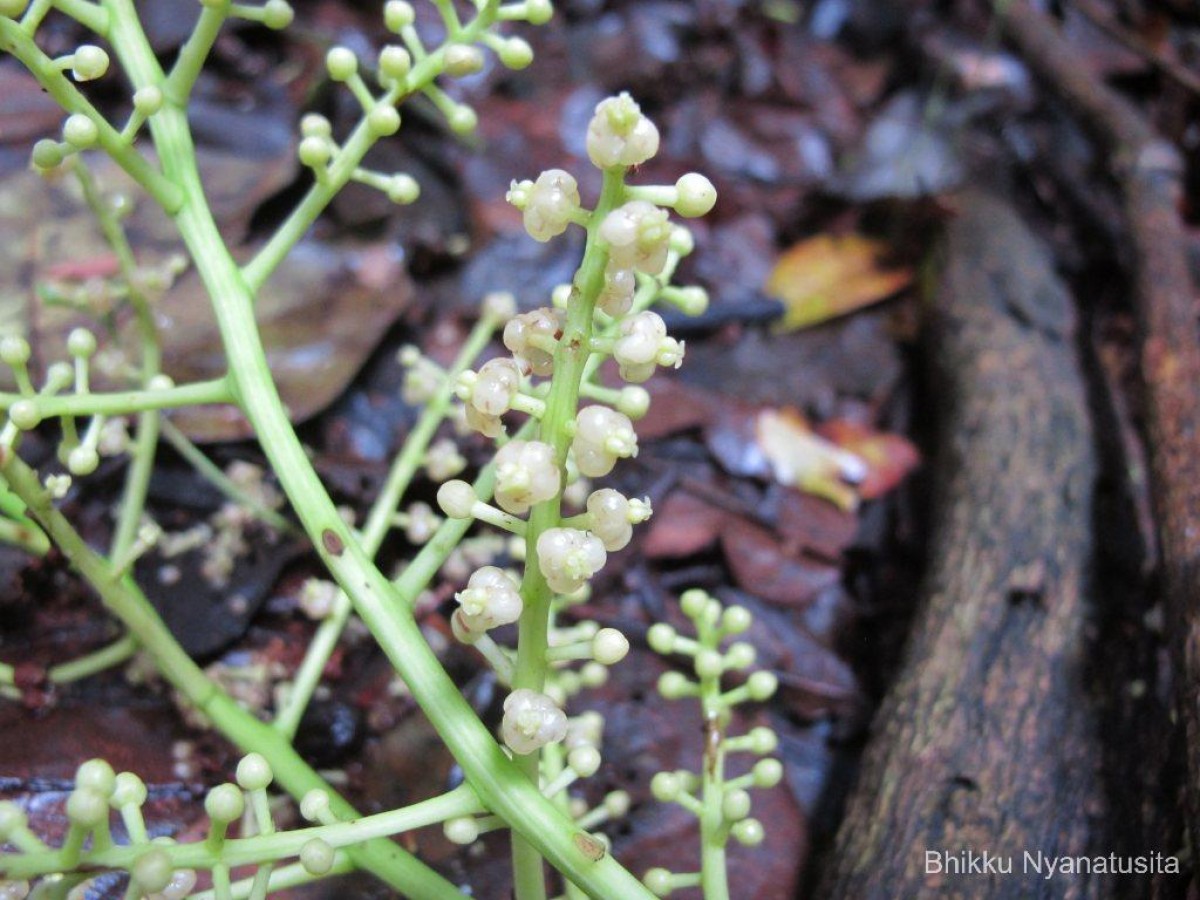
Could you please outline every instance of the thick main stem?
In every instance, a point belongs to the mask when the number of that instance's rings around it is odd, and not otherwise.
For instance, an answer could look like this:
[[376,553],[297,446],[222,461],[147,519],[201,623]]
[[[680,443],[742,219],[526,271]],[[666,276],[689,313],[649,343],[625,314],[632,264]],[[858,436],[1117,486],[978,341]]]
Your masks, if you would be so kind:
[[[538,434],[540,440],[553,448],[564,479],[567,455],[571,440],[570,428],[576,415],[580,389],[589,357],[595,302],[603,286],[607,253],[598,242],[597,229],[606,214],[620,204],[624,190],[624,169],[605,170],[601,197],[591,220],[583,261],[575,279],[562,337],[555,352],[554,372]],[[526,563],[521,591],[524,607],[519,626],[517,659],[512,688],[542,691],[546,681],[549,620],[553,593],[541,571],[536,546],[542,533],[561,524],[561,499],[557,496],[531,509],[526,536]],[[513,835],[514,882],[518,900],[542,900],[546,897],[542,857],[515,831]],[[517,766],[536,785],[539,774],[539,752],[516,757]]]
[[[530,841],[571,879],[595,897],[645,898],[650,896],[637,880],[609,855],[601,844],[560,813],[513,764],[484,727],[426,643],[417,624],[386,578],[379,572],[340,516],[312,467],[286,415],[271,374],[253,313],[253,297],[216,227],[203,192],[184,109],[168,103],[149,123],[165,174],[178,188],[183,199],[175,220],[211,298],[238,399],[295,510],[331,574],[343,588],[459,764],[481,801]],[[113,21],[113,44],[135,85],[161,82],[162,74],[137,20],[132,0],[107,0]]]

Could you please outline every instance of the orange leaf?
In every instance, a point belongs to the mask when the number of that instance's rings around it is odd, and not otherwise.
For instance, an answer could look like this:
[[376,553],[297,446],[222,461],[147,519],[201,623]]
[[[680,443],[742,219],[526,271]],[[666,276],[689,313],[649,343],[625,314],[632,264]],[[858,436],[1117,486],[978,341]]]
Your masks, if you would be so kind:
[[756,422],[756,434],[759,447],[770,462],[776,481],[828,500],[844,510],[854,510],[859,497],[853,487],[866,475],[867,467],[861,458],[813,432],[803,415],[792,409],[765,409],[759,415]]
[[768,279],[765,292],[785,303],[785,313],[777,328],[783,331],[794,331],[849,313],[891,296],[911,283],[914,274],[909,267],[886,267],[883,261],[888,247],[884,243],[855,234],[841,236],[821,235],[799,242],[783,253]]
[[904,437],[895,433],[880,432],[859,424],[844,420],[833,420],[821,424],[817,430],[820,434],[840,447],[854,454],[866,463],[867,471],[866,476],[858,487],[859,496],[865,500],[875,499],[895,488],[920,462],[920,454],[916,447]]

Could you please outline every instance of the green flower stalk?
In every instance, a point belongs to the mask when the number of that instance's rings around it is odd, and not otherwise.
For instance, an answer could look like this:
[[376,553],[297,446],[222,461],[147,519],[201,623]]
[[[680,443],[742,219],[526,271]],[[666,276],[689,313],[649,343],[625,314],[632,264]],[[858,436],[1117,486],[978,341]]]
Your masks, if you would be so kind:
[[[649,504],[607,488],[589,493],[573,514],[563,500],[579,478],[600,478],[638,451],[634,421],[647,413],[650,397],[639,385],[658,367],[677,367],[685,353],[649,306],[659,299],[695,313],[707,302],[699,288],[671,286],[670,278],[693,241],[667,214],[704,215],[717,199],[710,182],[694,172],[667,186],[626,184],[628,172],[655,155],[659,132],[627,94],[600,103],[587,131],[587,155],[603,174],[600,197],[587,209],[572,175],[557,169],[511,187],[531,237],[547,241],[576,224],[587,231],[584,258],[572,284],[556,292],[550,305],[518,315],[511,298],[493,294],[458,360],[446,372],[410,353],[410,387],[426,395],[427,409],[399,454],[361,534],[344,522],[308,460],[272,380],[254,314],[255,294],[338,192],[352,180],[377,188],[397,203],[412,203],[420,189],[410,175],[370,171],[361,165],[370,148],[402,127],[398,104],[421,93],[457,132],[471,131],[477,114],[451,96],[443,82],[478,72],[488,51],[511,69],[531,64],[529,44],[500,30],[505,22],[544,23],[553,12],[547,0],[477,0],[468,20],[447,0],[434,0],[446,32],[440,47],[426,46],[409,2],[388,0],[383,21],[400,42],[384,46],[368,68],[348,47],[332,47],[325,60],[328,75],[356,98],[362,117],[348,136],[336,142],[329,121],[310,114],[300,124],[299,159],[313,174],[313,185],[252,261],[239,266],[216,227],[198,172],[186,108],[193,86],[227,19],[237,17],[284,29],[294,17],[284,0],[257,5],[205,0],[196,26],[167,72],[151,50],[132,0],[0,0],[0,47],[20,59],[67,114],[60,137],[36,144],[32,163],[41,171],[71,165],[116,255],[138,328],[141,370],[128,390],[97,392],[89,374],[97,338],[83,330],[69,336],[71,362],[52,365],[38,388],[25,368],[29,347],[9,338],[0,348],[0,358],[14,373],[18,391],[1,395],[0,471],[11,491],[0,495],[8,535],[35,550],[56,544],[129,633],[110,647],[50,672],[64,682],[145,651],[168,681],[247,755],[233,784],[214,788],[205,804],[213,825],[205,842],[185,845],[149,842],[140,811],[145,785],[96,761],[82,768],[66,812],[71,825],[62,848],[47,848],[31,834],[18,809],[0,805],[0,837],[18,851],[0,855],[0,877],[14,880],[115,868],[129,873],[129,895],[186,895],[194,868],[212,871],[212,897],[264,896],[274,888],[360,867],[415,898],[460,897],[457,888],[381,836],[437,822],[463,842],[494,828],[511,829],[518,900],[545,898],[545,859],[565,877],[567,896],[645,898],[647,889],[613,859],[604,840],[589,833],[629,803],[621,794],[594,810],[577,809],[566,791],[600,766],[599,725],[584,716],[569,718],[563,706],[581,687],[599,683],[629,649],[623,634],[588,623],[560,626],[555,615],[585,592],[589,581],[650,513]],[[272,725],[242,710],[183,653],[130,576],[133,561],[153,543],[155,531],[141,524],[148,481],[160,433],[229,494],[238,491],[181,435],[160,421],[160,410],[212,403],[235,404],[249,420],[299,523],[339,589],[309,608],[323,619]],[[466,784],[438,799],[362,819],[298,758],[290,742],[329,656],[352,613],[365,623],[463,770]],[[161,351],[133,251],[79,154],[93,148],[107,153],[171,216],[212,302],[229,369],[213,381],[175,385],[159,373]],[[479,650],[509,689],[497,740],[469,706],[427,645],[411,612],[415,600],[477,519],[522,540],[525,566],[518,579],[496,566],[481,566],[458,594],[453,633]],[[72,476],[83,479],[97,467],[107,420],[137,414],[137,432],[113,543],[106,557],[89,547],[53,503],[71,483],[56,475],[43,482],[18,456],[22,433],[54,420],[61,426],[60,459]],[[438,494],[446,522],[415,506],[396,512],[419,468],[455,474],[462,458],[432,445],[456,397],[469,427],[497,441],[498,453],[474,482],[446,480]],[[115,64],[132,84],[132,114],[116,128],[79,91],[75,82],[104,78]],[[36,44],[37,26],[55,9],[95,32],[99,41],[52,60]],[[402,526],[423,548],[393,583],[372,562],[390,529]],[[294,795],[316,827],[277,834],[266,793],[275,784]],[[726,785],[715,785],[728,835],[752,832]],[[492,333],[500,327],[511,357],[471,368]],[[597,383],[599,366],[611,357],[628,385],[612,389]],[[248,810],[258,833],[231,839],[227,826]],[[109,811],[119,815],[131,840],[117,846],[109,830]],[[499,645],[490,632],[516,623],[516,650]],[[244,863],[258,866],[250,881],[235,887],[229,870]],[[504,421],[516,414],[530,420],[509,438]],[[281,529],[294,527],[276,513],[260,511]],[[0,666],[0,686],[12,686],[12,668]],[[136,141],[141,135],[153,145],[153,158]],[[736,702],[737,688],[712,704]]]
[[[691,657],[694,680],[675,670],[662,674],[658,684],[659,693],[667,700],[698,698],[701,704],[705,733],[703,762],[700,774],[684,771],[657,773],[650,788],[659,801],[676,803],[698,817],[701,837],[701,871],[697,873],[675,873],[660,867],[646,872],[644,882],[656,896],[666,896],[679,889],[700,885],[707,900],[726,900],[730,897],[726,868],[726,848],[731,838],[745,846],[759,845],[764,837],[762,823],[750,817],[751,801],[747,788],[771,788],[781,781],[783,773],[780,761],[767,756],[777,748],[777,737],[771,729],[760,726],[737,738],[727,734],[732,707],[743,703],[767,701],[777,689],[777,678],[768,671],[753,671],[740,686],[725,691],[721,681],[727,673],[752,667],[756,656],[753,645],[738,641],[721,650],[723,642],[747,630],[752,622],[750,612],[740,605],[727,607],[701,590],[689,590],[682,595],[680,606],[695,628],[696,638],[681,636],[670,624],[654,624],[647,635],[651,648],[662,655],[681,654]],[[742,751],[761,757],[748,774],[734,778],[726,777],[727,756]]]

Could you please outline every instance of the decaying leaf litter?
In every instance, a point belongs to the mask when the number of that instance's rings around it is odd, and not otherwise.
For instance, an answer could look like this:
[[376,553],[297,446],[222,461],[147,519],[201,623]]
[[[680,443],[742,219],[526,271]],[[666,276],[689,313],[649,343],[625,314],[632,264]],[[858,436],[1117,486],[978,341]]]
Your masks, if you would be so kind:
[[[955,214],[949,193],[970,183],[1006,192],[1051,247],[1083,307],[1082,337],[1117,412],[1097,502],[1113,512],[1099,530],[1106,567],[1143,598],[1155,543],[1143,483],[1116,474],[1141,458],[1129,312],[1118,281],[1125,255],[1097,152],[1073,120],[1051,108],[1021,59],[998,40],[987,11],[964,4],[935,13],[919,4],[647,3],[566,1],[546,34],[531,34],[539,60],[527,73],[488,69],[465,84],[465,96],[486,111],[478,141],[460,143],[415,110],[400,139],[379,148],[375,163],[419,175],[423,199],[399,213],[373,193],[348,189],[262,303],[275,370],[321,470],[349,509],[364,509],[414,413],[401,399],[397,348],[415,342],[434,358],[451,357],[466,331],[466,313],[484,290],[509,289],[529,308],[569,275],[577,247],[532,244],[503,196],[510,180],[565,162],[595,102],[610,90],[631,90],[662,124],[666,149],[645,175],[668,182],[693,166],[713,173],[722,201],[701,230],[693,274],[715,299],[704,317],[672,324],[688,331],[688,362],[677,378],[652,382],[655,407],[641,454],[616,486],[654,501],[652,526],[605,575],[584,614],[638,636],[684,587],[701,586],[755,610],[760,660],[779,674],[784,690],[758,717],[780,731],[788,779],[766,799],[767,842],[734,855],[733,881],[750,897],[783,898],[812,889],[874,707],[896,671],[926,552],[935,408],[920,337],[921,277],[940,225]],[[72,717],[70,740],[149,776],[152,815],[168,833],[189,833],[194,798],[233,757],[229,747],[189,727],[163,692],[113,673],[54,694],[45,689],[41,667],[112,636],[56,558],[36,563],[4,550],[2,647],[19,666],[36,725],[8,706],[0,714],[45,736],[0,750],[5,796],[31,796],[49,835],[77,750],[61,747],[58,723]],[[316,66],[329,39],[376,41],[374,16],[352,4],[321,0],[299,5],[301,26],[283,38],[248,27],[223,36],[194,124],[222,197],[216,206],[227,233],[243,235],[247,252],[300,182],[290,140],[300,109],[319,108],[339,126],[353,114]],[[25,166],[30,141],[56,126],[57,115],[13,66],[0,70],[0,228],[6,234],[0,316],[28,332],[46,358],[77,314],[71,296],[106,291],[112,267],[66,184],[45,195]],[[388,804],[438,792],[456,772],[379,655],[347,645],[329,663],[329,690],[303,723],[299,743],[320,765],[344,769],[351,794]],[[299,587],[314,570],[289,536],[248,532],[232,574],[239,614],[230,617],[230,591],[205,583],[201,553],[144,563],[183,569],[193,650],[237,680],[247,703],[272,703],[272,689],[297,663],[311,625],[299,610]],[[612,751],[593,790],[629,789],[634,809],[615,835],[617,852],[636,871],[675,851],[689,822],[648,798],[651,773],[694,763],[700,751],[693,718],[652,694],[662,663],[642,645],[591,700],[609,719]],[[192,278],[138,207],[131,220],[139,254],[162,263],[168,370],[193,378],[215,370],[212,333]],[[1068,11],[1064,33],[1100,76],[1120,79],[1168,137],[1177,138],[1196,99],[1155,78],[1155,67]],[[1163,697],[1154,604],[1130,599],[1101,622],[1126,640],[1120,678]],[[155,477],[153,511],[169,532],[185,534],[217,513],[222,499],[178,460]],[[423,599],[424,623],[480,711],[495,711],[499,695],[468,652],[451,642],[445,613],[454,586],[444,579]],[[505,897],[501,843],[466,856],[431,831],[415,838],[428,859]],[[222,465],[262,462],[240,423],[200,414],[176,422]],[[120,472],[114,467],[67,499],[92,538],[104,536]],[[1136,24],[1168,56],[1198,33],[1187,14],[1147,13]],[[1107,751],[1119,760],[1148,739],[1125,700],[1114,700]],[[156,3],[156,50],[177,49],[192,2]],[[1140,824],[1178,841],[1178,823],[1166,814]],[[1168,779],[1144,789],[1164,805],[1175,785]],[[1160,739],[1149,757],[1171,760],[1170,745]],[[125,322],[104,322],[117,349]]]

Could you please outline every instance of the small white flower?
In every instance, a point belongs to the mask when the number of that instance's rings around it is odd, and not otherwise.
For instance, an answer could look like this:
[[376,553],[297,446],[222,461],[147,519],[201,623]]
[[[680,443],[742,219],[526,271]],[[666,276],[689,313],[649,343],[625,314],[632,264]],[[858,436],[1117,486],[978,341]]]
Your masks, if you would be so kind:
[[646,201],[633,200],[610,212],[600,224],[599,235],[609,246],[609,263],[619,268],[632,268],[649,275],[659,275],[666,264],[672,228],[666,211]]
[[513,440],[500,449],[495,456],[496,481],[495,500],[502,509],[515,515],[523,514],[533,505],[550,499],[557,495],[561,486],[561,473],[555,458],[554,449],[548,444],[538,441]]
[[535,182],[514,182],[508,196],[510,201],[524,212],[523,220],[526,230],[536,241],[545,242],[565,231],[580,206],[580,198],[576,179],[566,171],[559,169],[551,169],[541,173]]
[[659,134],[654,124],[642,114],[639,106],[626,92],[618,96],[605,99],[598,104],[587,129],[586,144],[589,159],[599,168],[639,165],[655,155],[659,146]]
[[614,552],[625,547],[631,539],[633,522],[630,501],[616,490],[605,488],[591,494],[586,504],[590,522],[590,529],[603,543],[607,551]]
[[442,521],[428,504],[421,502],[415,502],[409,506],[406,513],[405,536],[410,543],[417,545],[423,545],[431,539]]
[[620,268],[610,261],[605,270],[604,284],[596,300],[596,306],[609,315],[615,317],[623,315],[631,308],[636,288],[636,273],[630,268]]
[[311,619],[319,621],[328,617],[336,606],[339,593],[339,588],[335,583],[321,579],[309,578],[302,584],[298,600],[301,610]]
[[437,496],[438,505],[448,517],[456,519],[472,518],[474,506],[478,499],[473,487],[467,482],[460,480],[453,480],[444,483],[439,489]]
[[517,754],[529,754],[550,743],[561,741],[567,732],[567,718],[564,712],[546,695],[527,689],[519,689],[512,692],[504,702],[504,714],[501,726],[501,732],[504,742]]
[[667,336],[665,323],[657,313],[646,311],[622,321],[620,328],[620,335],[614,346],[613,355],[620,369],[621,378],[637,384],[645,381],[652,375],[656,365],[679,367],[682,363],[684,352],[684,344]]
[[547,530],[540,535],[537,542],[537,553],[542,572],[552,590],[560,594],[570,594],[579,589],[597,572],[604,566],[607,556],[602,540],[594,535],[577,529],[560,527]]
[[467,404],[463,409],[465,421],[467,427],[487,437],[494,438],[498,437],[506,432],[501,417],[484,414],[471,404]]
[[449,479],[461,473],[467,467],[467,460],[463,457],[454,441],[449,438],[442,438],[430,445],[425,455],[425,469],[430,478],[436,482],[441,482]]
[[576,464],[580,473],[587,477],[598,477],[609,474],[618,458],[629,458],[637,455],[637,441],[631,420],[623,414],[603,406],[594,405],[586,407],[576,415],[576,430],[572,444]]
[[459,396],[468,400],[476,410],[486,416],[498,416],[508,411],[520,387],[521,373],[517,364],[513,359],[499,358],[488,361],[475,373],[463,373],[459,385]]
[[495,566],[484,566],[473,573],[466,588],[454,597],[461,606],[456,615],[459,626],[469,634],[480,634],[498,626],[516,622],[522,613],[523,605],[518,586],[508,574]]
[[503,342],[520,364],[540,376],[549,376],[553,370],[553,355],[551,351],[532,345],[531,340],[539,336],[543,339],[556,339],[560,336],[565,318],[565,312],[548,307],[543,307],[514,317],[506,325],[503,335]]

